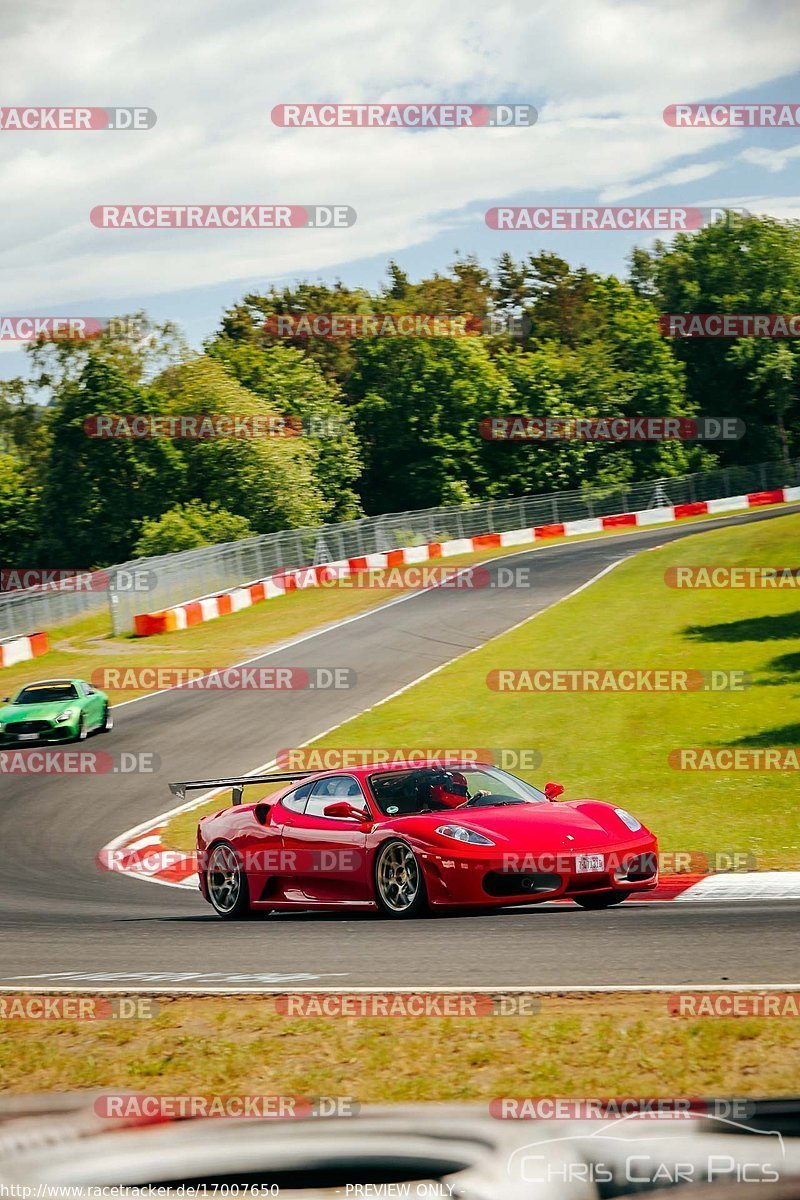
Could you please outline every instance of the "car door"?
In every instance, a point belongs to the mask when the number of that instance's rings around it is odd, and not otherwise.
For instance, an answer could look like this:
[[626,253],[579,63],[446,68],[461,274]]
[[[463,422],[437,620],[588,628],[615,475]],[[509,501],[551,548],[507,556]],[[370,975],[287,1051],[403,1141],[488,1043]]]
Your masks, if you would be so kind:
[[255,852],[251,855],[248,870],[251,886],[251,896],[257,894],[275,900],[302,904],[307,898],[297,874],[296,864],[297,856],[293,849],[286,850],[286,828],[292,828],[295,818],[303,814],[314,783],[307,782],[291,790],[273,804],[268,825],[256,831],[257,835],[251,839],[250,848]]
[[297,880],[305,896],[317,902],[362,903],[372,898],[372,889],[367,870],[366,841],[371,822],[371,816],[362,822],[351,818],[325,816],[324,810],[335,803],[344,801],[355,808],[369,813],[369,806],[358,782],[352,775],[325,776],[316,781],[306,802],[304,812],[283,812],[283,844],[287,859],[293,857]]

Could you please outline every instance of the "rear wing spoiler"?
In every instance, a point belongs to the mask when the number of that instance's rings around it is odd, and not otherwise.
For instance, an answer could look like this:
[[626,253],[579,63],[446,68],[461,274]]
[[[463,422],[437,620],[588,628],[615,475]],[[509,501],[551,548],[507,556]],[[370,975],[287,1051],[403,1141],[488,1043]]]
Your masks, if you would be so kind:
[[194,790],[203,790],[232,789],[232,801],[234,805],[240,805],[242,801],[244,787],[253,784],[264,784],[274,782],[290,782],[316,775],[319,771],[304,770],[294,772],[254,775],[194,781],[169,783],[170,791],[181,800],[185,800],[187,791]]

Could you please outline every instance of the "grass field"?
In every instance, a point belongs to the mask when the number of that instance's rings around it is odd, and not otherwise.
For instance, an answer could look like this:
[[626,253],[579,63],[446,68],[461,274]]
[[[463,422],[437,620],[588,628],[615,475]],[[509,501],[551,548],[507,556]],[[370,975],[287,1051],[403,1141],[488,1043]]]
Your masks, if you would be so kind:
[[[106,669],[149,668],[221,668],[255,657],[275,645],[362,612],[403,594],[403,589],[393,590],[336,586],[298,591],[183,631],[142,639],[131,636],[113,637],[107,612],[100,612],[82,620],[50,630],[51,652],[35,660],[0,670],[0,698],[14,692],[24,684],[41,678],[74,677],[90,679],[95,671]],[[507,555],[510,550],[503,548],[447,558],[439,562],[447,568],[472,564]],[[609,530],[601,535],[550,539],[535,546],[536,551],[564,541],[579,541],[589,537],[624,537],[635,530]],[[141,695],[154,688],[123,690],[106,688],[114,704]],[[689,518],[687,523],[707,518]]]
[[[798,775],[796,771],[689,771],[672,769],[668,754],[679,747],[800,747],[800,594],[797,590],[676,590],[665,585],[664,572],[673,565],[698,564],[797,566],[800,515],[788,515],[781,520],[717,530],[634,557],[580,593],[450,665],[398,697],[345,724],[314,745],[346,748],[436,746],[536,748],[544,761],[533,782],[555,779],[566,785],[565,799],[592,795],[630,808],[659,835],[662,851],[754,854],[758,869],[800,868],[800,823],[797,818]],[[738,692],[605,693],[497,692],[486,686],[489,672],[507,668],[660,668],[745,671],[750,685]],[[178,817],[166,831],[170,845],[191,849],[198,811]],[[219,797],[206,807],[213,812],[225,801]]]
[[474,1018],[298,1018],[276,1015],[271,997],[224,997],[158,998],[161,1009],[154,1019],[93,1022],[45,1022],[18,1020],[0,1021],[0,1090],[10,1092],[81,1088],[121,1088],[159,1094],[262,1094],[350,1096],[361,1102],[489,1101],[500,1096],[747,1096],[796,1094],[800,1055],[796,1018],[680,1018],[667,1015],[667,995],[543,996],[539,1015]]

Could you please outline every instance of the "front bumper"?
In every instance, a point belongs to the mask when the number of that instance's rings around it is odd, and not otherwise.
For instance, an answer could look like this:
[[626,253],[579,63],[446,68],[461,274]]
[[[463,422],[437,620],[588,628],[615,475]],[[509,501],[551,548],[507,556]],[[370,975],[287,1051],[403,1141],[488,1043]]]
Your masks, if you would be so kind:
[[[523,854],[516,855],[467,851],[457,844],[453,853],[419,851],[431,905],[500,906],[547,901],[601,891],[635,893],[653,890],[658,884],[658,851],[656,838],[649,836],[644,840],[578,852]],[[579,860],[586,855],[602,856],[601,870],[579,870]]]
[[58,725],[49,724],[44,728],[33,731],[16,731],[13,723],[4,727],[0,733],[0,746],[6,747],[15,746],[23,747],[46,743],[54,743],[71,741],[77,737],[77,728],[74,724],[62,723]]

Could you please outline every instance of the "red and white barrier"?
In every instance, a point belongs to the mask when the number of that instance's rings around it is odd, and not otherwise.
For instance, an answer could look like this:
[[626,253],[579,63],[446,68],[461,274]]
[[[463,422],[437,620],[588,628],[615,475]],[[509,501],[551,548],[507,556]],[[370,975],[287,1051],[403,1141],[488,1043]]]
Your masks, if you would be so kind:
[[21,637],[16,637],[0,640],[0,668],[9,667],[45,654],[49,648],[48,636],[44,631]]
[[523,545],[551,538],[599,533],[607,529],[654,525],[701,515],[711,515],[770,505],[800,501],[800,486],[708,501],[656,507],[644,511],[581,519],[498,533],[486,534],[365,555],[322,565],[288,570],[230,591],[197,599],[154,613],[140,614],[135,617],[135,631],[138,636],[147,636],[184,629],[248,607],[261,601],[355,573],[406,565],[496,548]]

